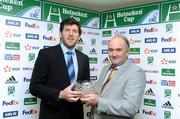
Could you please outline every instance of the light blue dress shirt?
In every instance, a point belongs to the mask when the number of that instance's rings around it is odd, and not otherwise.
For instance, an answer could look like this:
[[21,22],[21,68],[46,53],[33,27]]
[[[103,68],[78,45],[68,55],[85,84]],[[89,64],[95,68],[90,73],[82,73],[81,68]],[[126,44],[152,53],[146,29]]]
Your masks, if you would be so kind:
[[60,44],[63,52],[66,63],[67,66],[67,59],[68,55],[67,52],[70,51],[74,54],[72,56],[73,58],[74,67],[75,73],[75,79],[77,82],[78,68],[77,55],[76,56],[75,48],[71,49],[67,48],[63,43],[62,41]]

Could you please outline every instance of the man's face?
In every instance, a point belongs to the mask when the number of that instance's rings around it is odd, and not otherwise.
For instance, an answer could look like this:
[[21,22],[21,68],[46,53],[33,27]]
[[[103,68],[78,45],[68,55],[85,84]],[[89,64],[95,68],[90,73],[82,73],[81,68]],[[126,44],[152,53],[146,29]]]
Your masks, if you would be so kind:
[[116,65],[120,65],[120,64],[124,63],[124,61],[128,58],[129,52],[129,48],[127,48],[127,45],[124,40],[120,38],[115,38],[117,39],[113,39],[109,42],[108,47],[110,62],[111,60],[112,64]]
[[71,48],[75,47],[76,44],[79,39],[80,35],[79,33],[78,26],[76,25],[64,25],[64,28],[61,34],[62,40],[62,41],[66,47]]

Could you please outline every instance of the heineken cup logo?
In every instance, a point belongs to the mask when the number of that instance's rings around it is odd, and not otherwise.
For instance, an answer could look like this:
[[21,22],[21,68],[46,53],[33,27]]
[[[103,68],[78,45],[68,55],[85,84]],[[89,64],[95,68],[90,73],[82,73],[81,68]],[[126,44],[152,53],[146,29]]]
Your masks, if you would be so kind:
[[115,16],[114,12],[113,14],[108,14],[106,15],[106,19],[105,23],[104,28],[106,28],[110,25],[107,24],[111,24],[113,27],[117,27]]
[[60,8],[55,8],[57,7],[50,6],[50,8],[48,14],[47,21],[57,21],[54,19],[52,19],[58,17],[58,22],[60,23],[62,20],[60,10]]

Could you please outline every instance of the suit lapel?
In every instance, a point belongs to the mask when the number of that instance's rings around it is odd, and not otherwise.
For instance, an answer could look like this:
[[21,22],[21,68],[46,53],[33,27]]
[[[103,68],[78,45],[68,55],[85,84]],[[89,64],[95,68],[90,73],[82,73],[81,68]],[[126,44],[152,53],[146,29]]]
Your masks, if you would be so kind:
[[[57,64],[58,62],[59,67],[60,67],[65,70],[66,77],[69,78],[69,77],[66,64],[63,52],[61,47],[59,43],[57,46],[55,46],[53,50],[54,50],[53,54],[54,52],[54,57],[55,57]],[[68,83],[70,83],[70,80],[68,80]]]
[[126,60],[119,68],[114,76],[108,84],[107,83],[106,89],[103,90],[102,95],[106,94],[108,91],[108,90],[112,90],[114,85],[112,84],[119,82],[116,80],[123,80],[122,77],[125,73],[126,75],[125,71],[126,72],[129,65],[130,65],[130,61],[128,60]]
[[82,66],[83,59],[80,54],[77,50],[75,50],[77,58],[78,68],[78,70],[77,79],[81,79],[78,77],[82,74],[79,74],[83,72],[82,70],[83,64]]
[[[99,95],[101,93],[101,89],[105,80],[106,80],[106,75],[108,71],[111,66],[111,64],[110,64],[106,66],[102,69],[102,73],[101,73],[98,81],[99,89],[98,88]],[[103,90],[102,94],[104,92]]]

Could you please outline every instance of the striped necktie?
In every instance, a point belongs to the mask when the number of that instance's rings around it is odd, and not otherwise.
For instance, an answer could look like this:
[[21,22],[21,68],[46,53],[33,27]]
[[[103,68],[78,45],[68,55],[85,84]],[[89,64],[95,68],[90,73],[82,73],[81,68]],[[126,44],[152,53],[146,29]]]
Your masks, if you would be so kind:
[[68,55],[67,60],[67,64],[68,72],[71,84],[75,83],[75,72],[73,60],[72,55],[74,54],[70,51],[67,52]]
[[106,86],[113,77],[115,74],[117,70],[118,69],[114,66],[113,65],[110,73],[107,79],[103,85],[101,89],[101,93],[105,88]]

